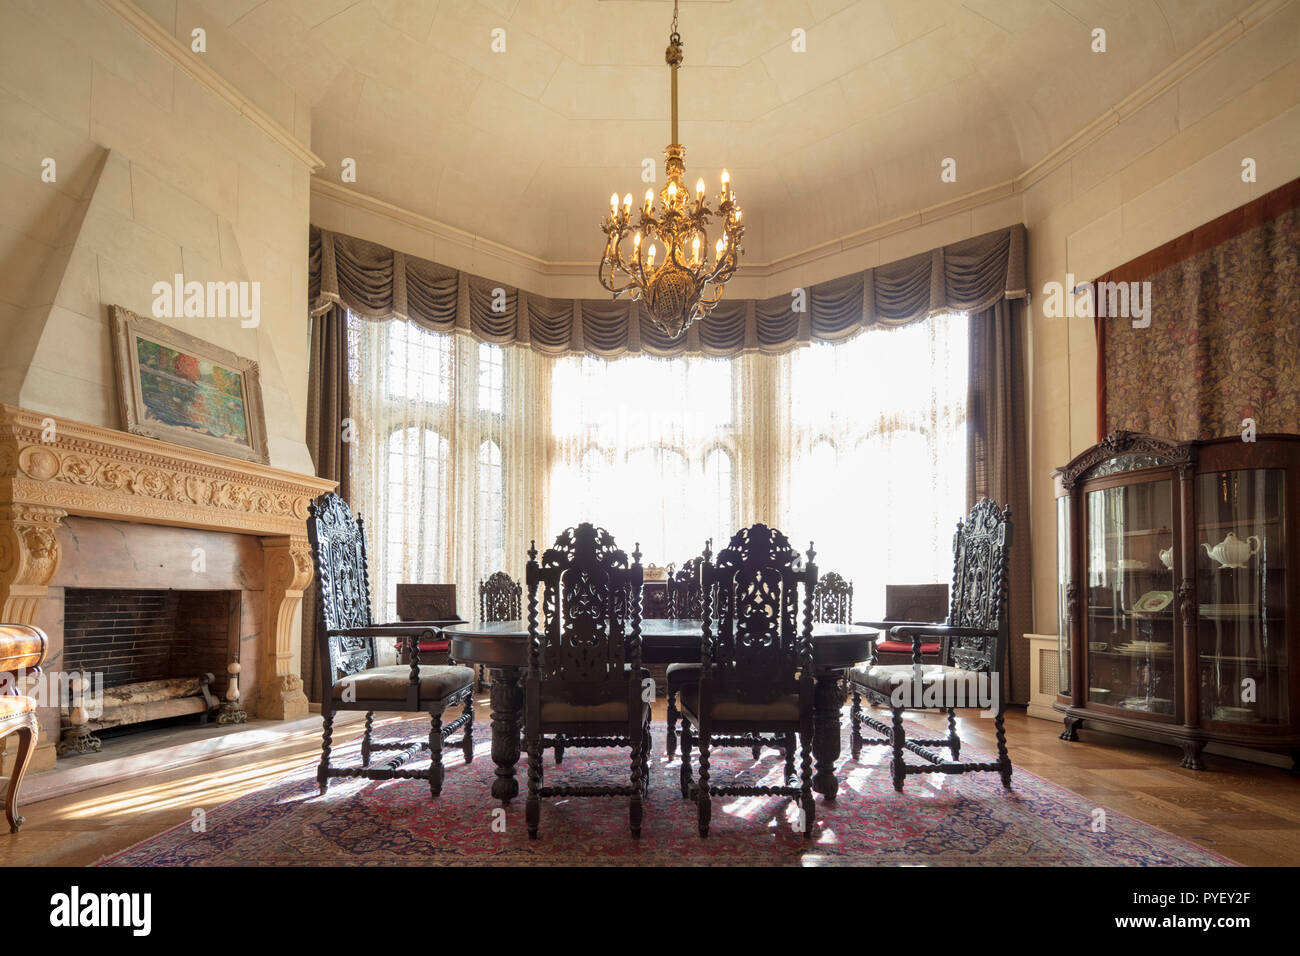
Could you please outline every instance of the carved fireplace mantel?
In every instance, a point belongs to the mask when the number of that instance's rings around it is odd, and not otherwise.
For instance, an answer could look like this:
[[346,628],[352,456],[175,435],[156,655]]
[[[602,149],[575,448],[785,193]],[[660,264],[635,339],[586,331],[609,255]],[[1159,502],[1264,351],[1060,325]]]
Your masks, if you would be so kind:
[[313,567],[305,528],[310,500],[336,487],[336,483],[7,405],[0,405],[0,621],[30,624],[60,564],[61,550],[56,531],[67,514],[259,536],[265,553],[265,620],[272,633],[262,665],[264,686],[258,706],[259,717],[290,718],[308,713],[300,677],[294,620]]

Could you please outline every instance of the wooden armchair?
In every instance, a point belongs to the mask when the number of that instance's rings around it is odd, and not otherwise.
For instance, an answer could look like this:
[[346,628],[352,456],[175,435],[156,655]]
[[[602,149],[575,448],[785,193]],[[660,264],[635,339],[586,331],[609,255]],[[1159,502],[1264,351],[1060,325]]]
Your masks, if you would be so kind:
[[[812,655],[812,591],[818,577],[811,546],[806,566],[795,570],[796,555],[783,534],[760,523],[739,531],[719,554],[716,565],[706,560],[701,574],[704,598],[700,680],[681,689],[682,741],[681,786],[683,797],[697,800],[699,836],[708,837],[712,795],[782,795],[799,801],[805,839],[811,836],[813,825],[812,764],[814,671]],[[781,786],[718,785],[710,781],[709,758],[712,747],[751,746],[756,739],[785,748],[785,780]],[[691,752],[693,740],[699,746],[699,783],[692,781]],[[794,736],[799,735],[802,763],[797,783],[794,778]],[[718,604],[717,636],[712,635],[712,589],[716,586]],[[797,628],[799,583],[804,586],[802,626]]]
[[[642,570],[639,550],[634,550],[632,566],[607,531],[585,522],[562,533],[538,562],[535,542],[530,549],[526,577],[528,593],[529,659],[525,680],[525,733],[528,768],[527,825],[530,838],[538,837],[541,798],[557,796],[629,796],[629,824],[633,837],[640,837],[643,796],[649,784],[650,704],[643,691],[641,663],[641,604]],[[570,747],[626,747],[631,749],[630,785],[543,786],[543,739],[549,732]]]
[[[455,584],[399,583],[395,586],[397,618],[399,623],[433,626],[467,623],[458,613],[456,607],[456,588]],[[421,661],[426,664],[451,664],[449,652],[450,640],[440,631],[433,631],[420,638],[417,644]],[[401,648],[399,663],[409,664],[409,651],[405,642]]]
[[18,747],[8,783],[5,807],[5,818],[12,833],[18,833],[25,819],[18,815],[18,795],[20,786],[35,749],[38,733],[35,698],[20,693],[19,675],[38,675],[48,649],[48,638],[40,628],[16,624],[0,624],[0,741],[10,735],[17,735]]
[[[361,777],[369,779],[428,779],[433,796],[440,795],[443,781],[442,750],[447,737],[464,727],[462,746],[466,764],[473,760],[473,672],[469,668],[447,665],[420,665],[419,643],[440,637],[436,624],[376,624],[372,621],[364,528],[340,496],[330,493],[316,500],[309,508],[308,534],[313,550],[321,615],[318,633],[324,692],[322,703],[323,734],[322,756],[317,775],[321,794],[326,791],[330,777]],[[330,762],[333,720],[336,711],[366,711],[360,768],[332,768]],[[374,712],[428,712],[432,725],[427,742],[372,744]],[[410,663],[378,667],[377,639],[390,637],[404,643]],[[423,750],[432,752],[429,770],[403,770],[401,764]],[[394,750],[399,752],[380,767],[370,767],[374,750]],[[463,703],[463,713],[443,727],[442,714],[446,708]]]
[[[983,498],[958,525],[954,540],[954,574],[947,622],[935,624],[909,623],[887,625],[891,640],[912,643],[912,663],[898,664],[865,663],[849,670],[848,680],[853,699],[851,711],[851,752],[856,760],[864,744],[892,746],[891,774],[896,791],[902,791],[906,774],[929,773],[999,772],[1004,786],[1010,788],[1012,768],[1006,749],[1001,675],[1007,639],[1007,571],[1011,541],[1010,508],[1000,510],[994,501]],[[997,762],[959,763],[960,741],[956,731],[955,708],[975,707],[994,711],[998,756]],[[946,738],[906,739],[902,723],[904,710],[932,708],[947,711],[949,733]],[[872,703],[891,707],[892,726],[862,711],[861,700],[865,695]],[[922,655],[925,638],[938,639],[940,664],[923,664]],[[904,750],[924,759],[925,765],[905,765]],[[863,738],[861,728],[865,725],[883,736],[879,738]],[[949,748],[952,760],[946,760],[931,747]]]

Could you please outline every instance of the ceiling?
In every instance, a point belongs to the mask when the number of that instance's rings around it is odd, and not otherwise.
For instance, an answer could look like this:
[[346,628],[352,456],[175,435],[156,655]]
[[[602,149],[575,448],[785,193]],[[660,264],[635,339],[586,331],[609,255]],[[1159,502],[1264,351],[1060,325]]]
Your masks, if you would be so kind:
[[[748,260],[771,261],[1007,179],[1023,171],[1247,7],[1247,0],[686,0],[679,16],[686,60],[680,74],[680,136],[686,150],[688,184],[702,175],[714,193],[722,166],[727,167],[746,212]],[[660,160],[669,138],[669,72],[662,59],[673,11],[670,0],[200,0],[207,9],[312,105],[312,148],[328,165],[317,175],[337,178],[344,156],[357,160],[356,190],[549,261],[595,261],[602,244],[598,226],[612,192],[643,194],[642,159]],[[1106,28],[1108,53],[1091,53],[1091,30]],[[940,164],[956,159],[957,184],[940,182]],[[491,52],[493,29],[505,29],[506,53]],[[806,31],[806,53],[792,51],[791,31]]]

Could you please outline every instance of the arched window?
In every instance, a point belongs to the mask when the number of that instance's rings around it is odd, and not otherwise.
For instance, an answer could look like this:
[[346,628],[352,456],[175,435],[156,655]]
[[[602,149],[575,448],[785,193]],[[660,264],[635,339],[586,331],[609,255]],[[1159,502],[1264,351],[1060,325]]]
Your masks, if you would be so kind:
[[428,427],[411,426],[395,429],[387,439],[381,539],[384,543],[384,561],[378,568],[377,580],[372,580],[372,594],[377,601],[381,594],[389,611],[384,620],[395,620],[395,586],[397,582],[425,580],[440,576],[448,537],[449,444],[446,437]]
[[505,517],[505,493],[501,449],[495,441],[487,440],[480,445],[477,458],[477,504],[476,509],[478,532],[475,544],[475,558],[480,578],[506,566]]

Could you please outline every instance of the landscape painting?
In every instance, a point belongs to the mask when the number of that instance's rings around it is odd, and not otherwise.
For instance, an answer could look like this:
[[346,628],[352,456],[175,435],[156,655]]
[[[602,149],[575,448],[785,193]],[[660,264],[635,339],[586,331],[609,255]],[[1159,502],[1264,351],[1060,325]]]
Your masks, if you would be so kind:
[[181,331],[115,306],[112,311],[119,376],[119,396],[127,431],[253,461],[268,462],[257,364]]

